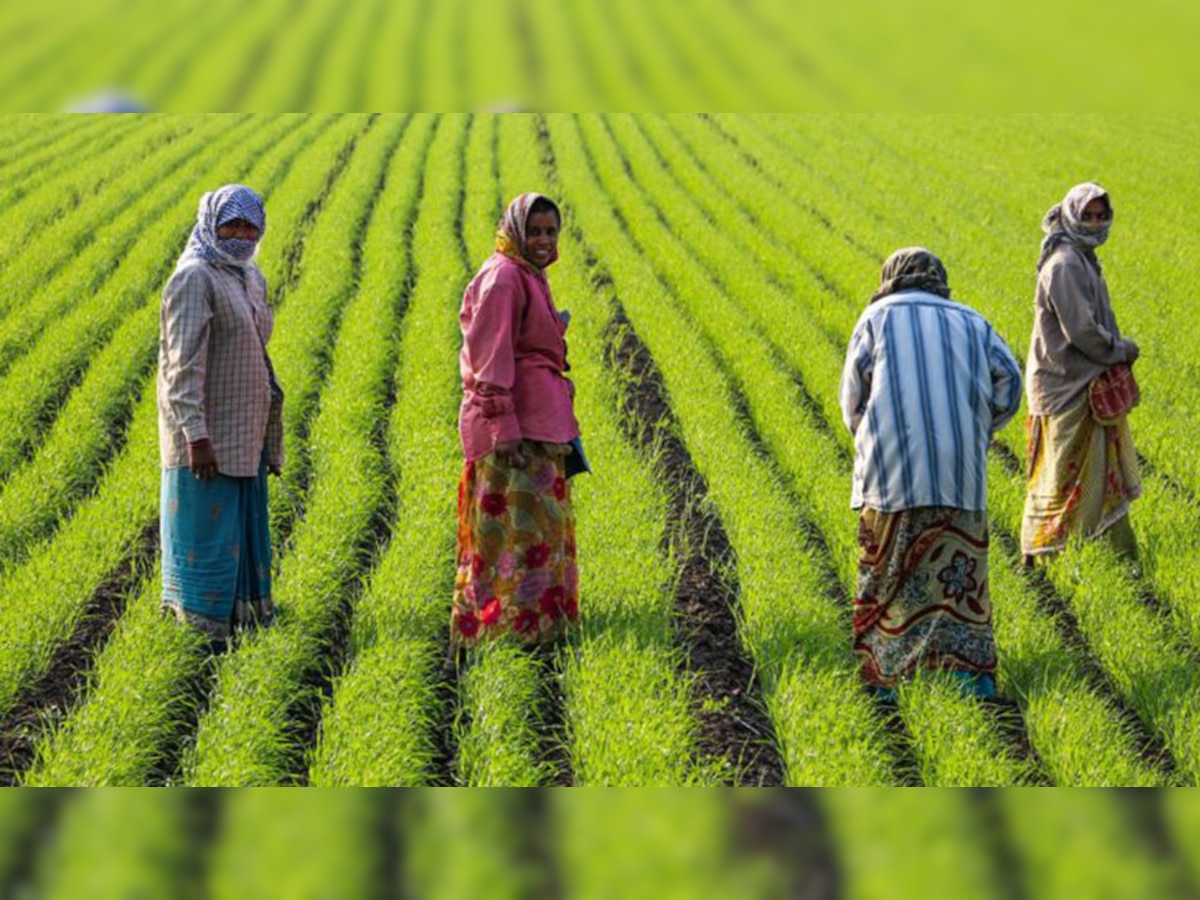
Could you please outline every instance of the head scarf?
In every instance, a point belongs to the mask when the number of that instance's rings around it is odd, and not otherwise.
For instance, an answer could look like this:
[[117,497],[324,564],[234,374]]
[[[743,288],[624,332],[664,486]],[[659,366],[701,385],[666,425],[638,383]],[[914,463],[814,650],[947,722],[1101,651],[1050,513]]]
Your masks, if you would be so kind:
[[[211,262],[243,267],[252,259],[266,227],[265,211],[262,199],[255,191],[242,185],[230,184],[204,195],[200,200],[196,223],[184,255],[197,257]],[[236,238],[221,239],[216,235],[219,226],[240,218],[257,227],[260,232],[259,240],[251,241]]]
[[[1060,203],[1054,205],[1046,214],[1042,223],[1042,228],[1046,235],[1042,242],[1037,268],[1039,272],[1054,249],[1061,243],[1070,242],[1080,248],[1091,262],[1099,268],[1099,263],[1093,251],[1107,240],[1112,222],[1112,207],[1106,190],[1094,182],[1085,182],[1072,188]],[[1091,201],[1103,198],[1108,206],[1109,218],[1107,223],[1099,227],[1086,225],[1081,220],[1084,209]]]
[[[526,245],[526,227],[531,208],[539,200],[544,200],[552,205],[561,222],[561,213],[557,205],[549,198],[541,194],[531,192],[522,194],[514,199],[508,206],[499,223],[496,238],[496,249],[502,254],[538,272],[542,270],[528,257]],[[558,259],[557,251],[547,265]]]
[[890,255],[883,265],[880,286],[872,296],[871,303],[899,291],[914,289],[937,295],[949,299],[950,293],[946,269],[938,257],[922,247],[911,247],[898,250]]

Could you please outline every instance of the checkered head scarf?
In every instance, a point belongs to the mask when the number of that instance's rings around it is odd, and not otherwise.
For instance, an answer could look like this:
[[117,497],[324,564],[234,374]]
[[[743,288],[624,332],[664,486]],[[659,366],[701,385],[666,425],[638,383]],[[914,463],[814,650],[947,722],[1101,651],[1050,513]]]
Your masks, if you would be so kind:
[[[1109,235],[1113,214],[1112,205],[1106,190],[1094,182],[1084,182],[1072,188],[1060,203],[1053,206],[1046,214],[1042,223],[1042,229],[1046,236],[1043,240],[1037,266],[1039,272],[1052,252],[1060,243],[1071,242],[1081,249],[1090,261],[1099,268],[1099,263],[1094,253],[1095,249],[1106,241]],[[1100,226],[1086,225],[1081,221],[1084,208],[1095,199],[1103,199],[1108,208],[1108,221]]]
[[900,291],[914,289],[937,295],[949,299],[950,293],[946,269],[938,257],[926,249],[919,247],[898,249],[890,255],[883,265],[880,286],[872,296],[871,303]]
[[[253,257],[266,227],[265,211],[262,199],[255,191],[242,185],[230,184],[205,194],[200,200],[196,224],[192,232],[185,255],[196,256],[211,262],[243,268]],[[251,241],[236,238],[221,239],[216,235],[219,226],[238,219],[243,220],[257,227],[260,232],[259,240]]]
[[[541,200],[549,203],[561,222],[561,213],[556,203],[542,194],[531,192],[522,194],[514,199],[508,206],[498,225],[496,240],[496,249],[502,254],[531,268],[538,273],[542,270],[528,258],[526,244],[526,228],[531,209],[537,201]],[[559,258],[556,252],[549,265]]]

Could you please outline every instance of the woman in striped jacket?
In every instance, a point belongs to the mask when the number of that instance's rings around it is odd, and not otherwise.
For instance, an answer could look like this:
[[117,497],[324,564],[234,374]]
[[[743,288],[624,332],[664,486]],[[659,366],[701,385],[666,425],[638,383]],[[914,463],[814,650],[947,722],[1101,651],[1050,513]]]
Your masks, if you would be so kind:
[[951,300],[945,267],[935,255],[920,247],[893,252],[883,266],[881,285],[858,322],[849,345],[840,391],[844,421],[856,439],[852,507],[861,511],[859,576],[854,606],[854,647],[866,684],[880,694],[893,695],[896,685],[919,669],[946,670],[960,677],[968,691],[986,697],[995,694],[996,660],[987,569],[986,454],[992,435],[1015,415],[1021,400],[1021,370],[1007,346],[980,313]]

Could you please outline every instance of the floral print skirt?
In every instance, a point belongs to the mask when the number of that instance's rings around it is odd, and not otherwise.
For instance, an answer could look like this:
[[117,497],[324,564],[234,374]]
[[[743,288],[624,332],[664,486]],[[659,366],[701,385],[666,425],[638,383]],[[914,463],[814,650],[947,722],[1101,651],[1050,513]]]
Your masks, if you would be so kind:
[[493,454],[465,463],[459,487],[458,514],[457,570],[450,623],[451,646],[468,647],[506,634],[523,644],[544,643],[563,636],[578,619],[579,609],[575,527],[564,463],[570,447],[523,440],[521,448],[529,463],[523,468],[503,466]]
[[1126,416],[1108,427],[1095,422],[1086,398],[1081,404],[1058,415],[1029,416],[1026,421],[1028,480],[1021,539],[1023,553],[1030,555],[1050,554],[1063,550],[1073,533],[1090,539],[1105,534],[1128,515],[1130,503],[1142,494],[1138,463]]
[[857,597],[854,602],[854,648],[865,683],[876,688],[891,688],[919,668],[950,671],[966,678],[974,692],[986,696],[994,694],[994,674],[997,666],[988,583],[988,537],[986,513],[943,507],[924,507],[890,513],[864,508],[861,514],[859,537],[860,550]]

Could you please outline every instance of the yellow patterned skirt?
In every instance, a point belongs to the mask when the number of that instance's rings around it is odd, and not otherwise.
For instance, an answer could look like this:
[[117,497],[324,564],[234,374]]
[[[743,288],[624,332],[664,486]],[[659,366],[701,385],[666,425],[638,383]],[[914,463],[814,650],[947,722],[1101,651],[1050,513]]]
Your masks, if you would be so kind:
[[1028,484],[1021,539],[1023,553],[1032,556],[1055,553],[1064,549],[1073,533],[1090,539],[1104,534],[1126,518],[1131,501],[1141,496],[1141,487],[1137,459],[1126,416],[1110,427],[1098,424],[1093,418],[1086,399],[1079,406],[1058,415],[1029,416],[1026,421],[1028,465]]

